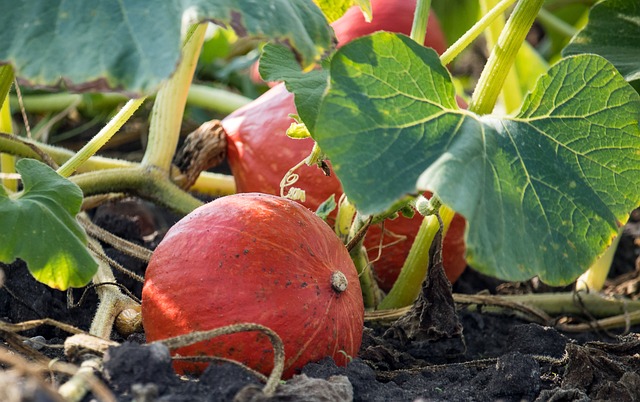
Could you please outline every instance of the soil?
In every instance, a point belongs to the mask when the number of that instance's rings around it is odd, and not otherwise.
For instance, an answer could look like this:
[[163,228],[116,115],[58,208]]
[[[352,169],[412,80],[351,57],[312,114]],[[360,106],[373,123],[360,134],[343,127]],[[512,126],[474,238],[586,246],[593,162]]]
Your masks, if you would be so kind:
[[[482,307],[456,304],[442,325],[433,323],[423,310],[411,312],[421,321],[411,321],[410,326],[377,321],[367,321],[360,354],[345,367],[338,367],[329,359],[307,365],[299,376],[280,384],[275,395],[269,398],[260,391],[264,384],[258,376],[238,365],[226,362],[214,363],[198,378],[176,375],[172,369],[169,351],[160,344],[145,345],[143,333],[137,333],[124,338],[114,331],[112,337],[119,345],[108,348],[102,359],[102,368],[95,372],[107,389],[93,387],[78,401],[107,400],[111,394],[119,401],[298,401],[435,401],[578,401],[601,400],[640,401],[640,337],[635,327],[604,331],[598,328],[583,333],[563,333],[552,327],[533,322],[514,311],[495,311]],[[77,366],[95,356],[84,354],[68,357],[59,347],[70,334],[49,324],[18,332],[0,326],[0,401],[60,401],[55,392],[69,377],[60,373],[53,376],[32,369],[37,362],[59,359]],[[87,331],[97,304],[95,289],[75,290],[69,294],[51,289],[34,281],[21,261],[0,266],[0,273],[4,273],[4,285],[0,290],[0,319],[7,324],[51,318]],[[98,207],[91,215],[94,222],[115,234],[152,249],[176,218],[151,205],[135,200],[126,200]],[[640,227],[637,210],[626,229],[618,250],[608,289],[625,289],[625,296],[636,298]],[[524,283],[504,283],[468,270],[453,287],[453,292],[463,294],[527,293],[554,291],[534,280]],[[144,274],[145,264],[105,246],[107,254],[140,275]],[[141,283],[117,273],[117,280],[140,298]],[[443,300],[423,300],[425,306],[441,305]],[[629,286],[621,286],[622,278]]]

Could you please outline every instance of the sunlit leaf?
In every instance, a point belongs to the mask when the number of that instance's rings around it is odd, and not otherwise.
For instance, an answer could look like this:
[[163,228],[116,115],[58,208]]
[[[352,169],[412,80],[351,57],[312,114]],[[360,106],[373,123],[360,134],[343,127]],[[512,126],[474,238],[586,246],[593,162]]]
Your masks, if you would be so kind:
[[372,14],[371,5],[369,0],[313,0],[323,12],[327,18],[329,22],[333,22],[341,17],[347,10],[353,6],[359,6],[364,14],[366,22],[372,20]]
[[260,62],[260,73],[263,78],[268,81],[285,81],[287,90],[295,94],[295,103],[299,116],[306,124],[308,130],[313,131],[321,99],[327,86],[328,72],[324,69],[318,68],[308,72],[303,72],[299,64],[297,63],[293,54],[289,49],[283,46],[274,44],[268,44],[264,47]]
[[16,170],[21,174],[24,185],[24,191],[10,197],[0,185],[0,261],[10,263],[19,258],[25,261],[31,274],[39,281],[51,287],[63,290],[68,288],[85,286],[91,279],[97,270],[97,264],[86,248],[86,234],[75,218],[80,209],[82,201],[82,193],[78,186],[59,175],[43,163],[30,159],[21,159],[16,165]]
[[564,56],[586,53],[594,53],[603,56],[613,64],[628,81],[640,80],[640,2],[624,0],[607,0],[597,4],[590,10],[588,24],[577,34],[563,51]]
[[314,137],[331,161],[349,199],[365,214],[382,211],[406,193],[430,190],[467,219],[467,259],[473,267],[485,273],[508,280],[524,280],[537,275],[551,284],[567,284],[583,272],[607,246],[632,209],[640,204],[640,131],[638,125],[640,114],[640,98],[609,62],[599,56],[585,55],[566,58],[551,68],[525,100],[522,110],[516,117],[480,116],[457,108],[449,72],[442,66],[435,52],[417,45],[407,37],[379,32],[346,45],[332,58],[330,87],[321,105]]

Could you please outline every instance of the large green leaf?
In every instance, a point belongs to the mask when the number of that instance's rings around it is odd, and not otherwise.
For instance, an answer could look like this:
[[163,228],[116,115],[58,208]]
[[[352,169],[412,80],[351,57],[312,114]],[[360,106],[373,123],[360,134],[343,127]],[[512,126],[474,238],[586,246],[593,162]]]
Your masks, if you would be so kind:
[[467,257],[470,264],[482,272],[509,280],[524,280],[536,275],[552,284],[565,284],[576,278],[607,246],[632,209],[640,204],[640,134],[639,130],[640,98],[608,61],[596,55],[576,56],[563,60],[549,70],[527,97],[519,114],[514,117],[480,116],[457,108],[450,76],[434,51],[421,47],[406,37],[380,32],[345,45],[332,59],[330,87],[321,105],[314,137],[330,159],[349,199],[365,214],[383,210],[404,194],[431,189],[448,205],[467,219]]
[[65,179],[43,163],[32,159],[21,159],[15,167],[22,177],[25,190],[10,197],[0,185],[0,261],[10,263],[19,258],[26,262],[31,273],[37,280],[57,289],[65,290],[69,287],[81,287],[89,282],[97,270],[97,264],[86,248],[86,234],[75,218],[80,209],[82,201],[82,193],[78,186]]
[[606,0],[595,5],[590,11],[588,24],[577,34],[563,51],[564,56],[586,53],[593,53],[601,55],[613,63],[623,76],[629,81],[640,79],[640,2],[625,0]]
[[244,0],[169,0],[158,3],[132,0],[114,1],[110,0],[82,1],[42,0],[28,0],[16,2],[0,1],[0,60],[14,64],[16,75],[34,84],[55,85],[62,79],[67,85],[78,87],[91,82],[93,87],[98,85],[123,88],[132,91],[149,91],[154,89],[173,72],[179,60],[182,24],[198,21],[211,20],[234,29],[241,37],[246,35],[276,39],[293,47],[303,65],[311,65],[332,43],[332,34],[324,15],[311,0],[278,0],[266,1]]

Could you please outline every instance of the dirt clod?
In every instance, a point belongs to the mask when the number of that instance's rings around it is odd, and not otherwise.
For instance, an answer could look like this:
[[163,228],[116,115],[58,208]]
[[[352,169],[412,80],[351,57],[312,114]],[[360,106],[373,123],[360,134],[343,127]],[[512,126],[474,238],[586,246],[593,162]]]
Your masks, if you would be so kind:
[[129,393],[135,384],[143,385],[151,383],[156,384],[160,393],[164,392],[172,385],[176,384],[178,380],[171,366],[171,357],[168,349],[162,344],[141,345],[125,342],[121,346],[109,348],[104,358],[104,370],[105,376],[118,392]]

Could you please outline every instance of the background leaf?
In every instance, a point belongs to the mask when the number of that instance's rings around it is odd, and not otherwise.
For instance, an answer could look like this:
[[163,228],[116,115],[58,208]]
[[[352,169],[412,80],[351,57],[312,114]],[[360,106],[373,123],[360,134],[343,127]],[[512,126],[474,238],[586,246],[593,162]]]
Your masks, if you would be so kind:
[[281,45],[273,44],[268,44],[264,47],[260,62],[260,74],[267,81],[285,81],[287,90],[295,95],[295,103],[298,114],[305,123],[308,130],[312,132],[317,118],[318,110],[321,100],[328,83],[328,71],[324,69],[315,69],[306,73],[302,71],[293,54],[289,49]]
[[16,165],[16,170],[21,174],[25,189],[15,197],[9,197],[0,185],[0,261],[8,264],[19,258],[26,262],[31,273],[37,280],[51,287],[64,290],[70,287],[83,287],[90,281],[97,269],[97,264],[86,248],[86,234],[75,218],[80,209],[82,201],[82,192],[75,184],[62,177],[46,165],[33,159],[21,159]]
[[329,22],[333,22],[338,19],[351,7],[356,5],[360,7],[367,21],[370,21],[372,17],[371,5],[369,0],[313,0],[323,12],[327,18]]
[[640,2],[624,0],[607,0],[597,4],[590,10],[588,23],[571,41],[563,52],[564,56],[586,53],[594,53],[602,56],[614,64],[627,81],[640,80]]
[[330,87],[322,103],[314,137],[331,161],[349,199],[365,214],[383,210],[402,195],[420,190],[432,190],[448,205],[467,219],[467,256],[470,264],[482,272],[508,280],[525,280],[537,275],[551,284],[567,284],[583,272],[607,246],[632,209],[640,204],[640,134],[638,126],[640,97],[605,59],[594,55],[584,55],[563,60],[549,70],[525,100],[522,110],[516,117],[478,116],[456,108],[450,75],[432,50],[423,48],[404,36],[380,33],[347,44],[332,58]]
[[0,2],[0,61],[13,64],[17,76],[35,85],[57,85],[62,78],[66,85],[79,89],[85,88],[98,89],[107,86],[145,92],[152,91],[174,71],[179,59],[182,23],[209,20],[232,28],[238,35],[277,39],[295,48],[299,60],[306,66],[314,62],[324,50],[331,46],[332,34],[325,17],[311,0],[275,0],[267,2],[248,0],[170,0],[160,4],[127,0],[122,1],[100,0],[90,2],[53,0],[28,0],[17,2]]

